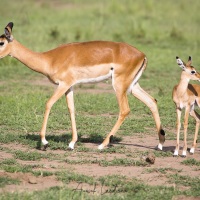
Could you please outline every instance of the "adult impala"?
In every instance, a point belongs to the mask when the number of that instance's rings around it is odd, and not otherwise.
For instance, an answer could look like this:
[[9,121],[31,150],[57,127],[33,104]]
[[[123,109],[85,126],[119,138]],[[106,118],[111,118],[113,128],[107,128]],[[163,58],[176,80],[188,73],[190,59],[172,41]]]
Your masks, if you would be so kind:
[[47,123],[51,107],[61,96],[65,94],[71,119],[72,131],[72,140],[69,144],[69,148],[74,149],[74,145],[78,138],[76,127],[74,106],[73,93],[73,86],[78,83],[94,82],[112,78],[112,85],[115,91],[120,110],[118,119],[116,123],[101,145],[97,148],[102,149],[109,144],[110,140],[117,131],[127,115],[129,114],[130,110],[127,97],[127,91],[130,91],[136,97],[147,105],[150,109],[154,117],[158,133],[159,139],[158,149],[162,150],[162,146],[165,140],[165,133],[162,128],[158,111],[156,100],[153,98],[142,89],[138,83],[138,81],[147,64],[147,60],[144,54],[128,44],[122,43],[103,41],[97,41],[78,43],[73,43],[62,45],[52,50],[42,53],[38,53],[31,51],[15,40],[12,34],[13,23],[11,21],[5,28],[5,33],[0,36],[0,59],[8,55],[9,55],[17,59],[34,71],[41,73],[48,77],[49,80],[58,86],[55,92],[46,104],[44,119],[40,135],[41,137],[41,141],[45,148],[47,147],[48,143],[45,137]]
[[200,106],[200,85],[190,84],[189,83],[190,80],[196,80],[200,81],[200,75],[191,64],[191,57],[189,57],[188,61],[189,62],[185,63],[178,57],[176,57],[177,63],[182,69],[181,78],[179,84],[174,87],[173,92],[173,100],[176,105],[177,119],[177,142],[176,147],[174,152],[174,156],[178,156],[179,152],[179,140],[180,136],[181,120],[181,112],[183,108],[185,108],[184,127],[184,145],[182,153],[182,157],[186,157],[187,147],[187,135],[188,121],[189,113],[196,121],[196,126],[194,139],[192,147],[190,150],[190,153],[193,154],[195,150],[200,120],[200,115],[193,109],[196,104],[199,108]]

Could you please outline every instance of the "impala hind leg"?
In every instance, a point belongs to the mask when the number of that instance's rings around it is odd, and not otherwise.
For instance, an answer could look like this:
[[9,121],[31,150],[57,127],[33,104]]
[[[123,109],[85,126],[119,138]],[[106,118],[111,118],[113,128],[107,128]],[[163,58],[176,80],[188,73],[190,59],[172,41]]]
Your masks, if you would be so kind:
[[74,146],[78,138],[77,133],[75,118],[75,111],[74,104],[73,91],[71,87],[65,94],[66,95],[66,99],[68,107],[68,108],[70,115],[72,130],[72,140],[69,144],[69,149],[72,149],[73,151],[74,147]]
[[47,101],[46,106],[44,118],[41,131],[40,133],[41,141],[44,146],[44,151],[47,148],[48,144],[48,142],[45,137],[46,130],[47,124],[48,119],[50,111],[54,103],[67,91],[67,89],[66,85],[59,85],[58,87],[51,98]]
[[195,118],[196,122],[195,132],[193,144],[190,150],[190,153],[193,154],[194,154],[194,153],[196,146],[198,133],[199,129],[200,119],[200,115],[194,110],[193,109],[190,113],[191,116]]
[[101,145],[98,146],[98,149],[101,150],[106,146],[108,145],[111,139],[117,131],[123,122],[126,116],[129,114],[130,110],[128,103],[128,100],[126,92],[122,93],[117,93],[116,91],[116,94],[119,106],[120,111],[119,114],[118,119],[116,123],[109,134],[107,136]]
[[159,141],[158,147],[156,147],[160,150],[162,150],[163,145],[165,141],[165,133],[163,129],[162,128],[161,123],[157,106],[157,104],[156,100],[152,97],[140,87],[139,82],[132,87],[132,94],[141,101],[148,106],[152,113],[155,121],[158,133]]

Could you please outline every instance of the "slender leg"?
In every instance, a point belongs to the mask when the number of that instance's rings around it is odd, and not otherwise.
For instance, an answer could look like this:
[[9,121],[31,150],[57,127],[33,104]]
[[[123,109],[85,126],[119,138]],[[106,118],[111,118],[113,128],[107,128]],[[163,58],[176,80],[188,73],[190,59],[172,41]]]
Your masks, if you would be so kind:
[[196,122],[195,134],[193,144],[191,150],[190,148],[190,153],[193,154],[194,154],[194,153],[196,146],[198,133],[199,129],[200,119],[200,115],[194,110],[193,109],[190,113],[191,116],[195,118]]
[[66,95],[66,99],[68,107],[68,108],[70,115],[72,130],[72,140],[69,144],[69,148],[72,149],[74,149],[74,146],[78,138],[77,133],[75,118],[75,111],[74,104],[73,91],[71,87],[65,94]]
[[157,106],[156,100],[147,93],[140,87],[139,83],[137,83],[132,89],[132,94],[137,98],[140,100],[149,107],[153,115],[156,125],[158,131],[159,141],[158,149],[162,150],[162,147],[165,141],[165,133],[163,129],[162,128],[161,123]]
[[182,153],[182,157],[186,157],[187,151],[187,134],[188,124],[188,120],[190,108],[190,106],[187,106],[185,110],[184,123],[184,144]]
[[175,150],[173,156],[178,156],[179,154],[179,149],[180,143],[179,145],[180,141],[180,135],[181,121],[181,109],[177,108],[176,110],[177,116],[177,142]]
[[116,94],[119,106],[120,111],[119,114],[118,119],[116,123],[109,134],[107,136],[101,145],[99,145],[98,149],[100,150],[104,148],[105,146],[109,144],[110,139],[117,131],[123,122],[126,116],[129,114],[130,110],[128,103],[128,100],[126,92],[122,93],[117,93],[116,91]]
[[44,150],[47,146],[48,142],[45,137],[47,123],[49,115],[51,108],[56,101],[65,93],[67,89],[68,89],[66,85],[62,84],[63,85],[59,85],[57,89],[54,93],[52,97],[48,100],[46,104],[46,108],[43,122],[41,132],[40,134],[42,143],[44,146]]

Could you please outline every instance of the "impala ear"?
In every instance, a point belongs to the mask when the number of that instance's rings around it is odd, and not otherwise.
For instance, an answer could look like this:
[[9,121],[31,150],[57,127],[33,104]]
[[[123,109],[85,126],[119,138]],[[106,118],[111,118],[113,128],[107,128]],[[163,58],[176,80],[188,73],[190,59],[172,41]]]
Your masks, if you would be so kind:
[[179,66],[180,67],[184,70],[186,69],[186,65],[177,55],[176,58],[177,63]]
[[191,56],[189,56],[187,65],[190,66],[191,66],[192,62],[192,60]]
[[12,22],[8,23],[8,24],[5,28],[5,35],[9,42],[11,42],[13,39],[12,33],[12,29],[14,25],[13,22]]

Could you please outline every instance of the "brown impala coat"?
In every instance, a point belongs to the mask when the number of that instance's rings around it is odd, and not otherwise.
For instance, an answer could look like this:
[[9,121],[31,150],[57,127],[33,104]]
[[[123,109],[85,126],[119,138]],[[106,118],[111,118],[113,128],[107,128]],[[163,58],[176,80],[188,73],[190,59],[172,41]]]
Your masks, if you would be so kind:
[[113,87],[116,93],[120,111],[118,120],[111,131],[103,142],[99,147],[99,149],[103,149],[107,145],[122,123],[130,111],[127,96],[127,91],[130,91],[136,97],[147,105],[151,110],[156,123],[160,142],[157,148],[161,149],[165,139],[164,132],[162,129],[156,101],[139,86],[138,81],[144,70],[146,68],[147,60],[144,54],[135,48],[127,44],[123,43],[104,41],[97,41],[77,43],[73,43],[62,45],[52,50],[42,53],[37,53],[30,50],[25,47],[12,37],[12,32],[13,24],[11,21],[5,28],[5,33],[0,38],[0,58],[9,55],[17,59],[31,69],[35,71],[43,74],[48,77],[50,81],[58,85],[57,89],[46,105],[45,115],[40,135],[45,149],[48,143],[45,137],[47,123],[50,110],[53,105],[61,96],[65,94],[70,114],[72,127],[72,140],[69,145],[72,150],[78,137],[77,136],[75,117],[74,109],[73,90],[72,86],[78,83],[95,82],[111,78]]

